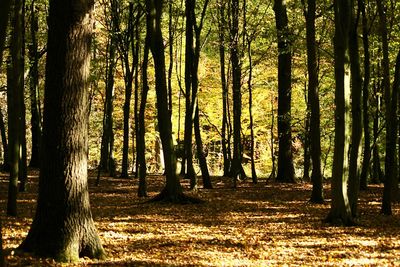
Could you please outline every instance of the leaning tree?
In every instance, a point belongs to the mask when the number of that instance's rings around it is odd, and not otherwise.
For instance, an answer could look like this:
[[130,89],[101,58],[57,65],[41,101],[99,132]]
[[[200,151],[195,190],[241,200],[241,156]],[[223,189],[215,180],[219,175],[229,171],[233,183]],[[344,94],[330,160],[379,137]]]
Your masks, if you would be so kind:
[[105,254],[92,218],[89,199],[87,176],[88,118],[88,85],[91,37],[93,23],[92,19],[93,1],[87,0],[57,1],[51,0],[50,4],[46,75],[41,166],[39,180],[39,193],[36,212],[28,235],[19,248],[24,251],[32,252],[41,256],[51,257],[61,261],[75,261],[81,256],[87,256],[91,258],[103,258]]

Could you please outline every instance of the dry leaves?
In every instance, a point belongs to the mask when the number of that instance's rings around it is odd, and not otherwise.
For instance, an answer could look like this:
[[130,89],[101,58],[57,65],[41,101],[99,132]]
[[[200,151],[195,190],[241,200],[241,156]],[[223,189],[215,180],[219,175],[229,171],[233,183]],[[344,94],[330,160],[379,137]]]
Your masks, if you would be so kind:
[[[136,196],[137,180],[130,180],[103,178],[100,187],[90,186],[93,215],[100,235],[108,256],[106,261],[83,259],[78,263],[62,266],[233,266],[302,265],[330,266],[347,265],[399,265],[400,242],[398,238],[400,230],[399,204],[395,204],[395,216],[387,217],[379,214],[381,186],[372,186],[368,192],[362,192],[360,198],[360,209],[361,213],[360,226],[354,227],[332,227],[321,222],[329,211],[329,203],[318,205],[308,203],[311,187],[307,184],[297,184],[293,185],[275,184],[266,185],[262,181],[257,185],[251,184],[250,180],[244,181],[236,191],[230,188],[231,182],[226,178],[212,178],[216,189],[210,190],[201,190],[196,194],[191,194],[207,201],[203,204],[191,205],[177,205],[158,203],[146,203]],[[8,265],[13,266],[58,266],[52,259],[38,259],[28,255],[13,255],[13,251],[27,234],[35,205],[37,186],[37,176],[30,177],[28,192],[19,194],[19,218],[9,218],[4,216],[7,187],[6,177],[4,175],[0,181],[4,246],[6,250]],[[159,192],[163,183],[163,177],[149,176],[148,181],[149,195],[153,196]],[[183,180],[184,187],[188,188],[187,181]],[[90,178],[90,183],[94,184],[94,178]]]

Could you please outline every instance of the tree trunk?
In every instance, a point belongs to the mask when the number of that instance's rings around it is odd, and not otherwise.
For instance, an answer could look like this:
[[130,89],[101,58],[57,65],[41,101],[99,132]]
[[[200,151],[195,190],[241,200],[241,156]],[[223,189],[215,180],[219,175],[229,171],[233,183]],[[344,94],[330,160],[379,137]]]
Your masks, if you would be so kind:
[[362,109],[361,105],[362,95],[362,80],[359,59],[359,50],[357,30],[358,26],[358,20],[359,14],[355,14],[355,1],[351,0],[351,7],[349,39],[349,55],[351,67],[351,113],[352,117],[351,140],[349,170],[349,183],[348,187],[349,193],[349,200],[353,217],[358,217],[358,199],[360,184],[361,160],[360,156],[362,149]]
[[31,117],[31,136],[32,134],[31,143],[31,157],[30,161],[29,166],[34,168],[38,168],[40,163],[40,156],[39,151],[40,145],[41,129],[40,108],[38,100],[39,96],[38,88],[39,82],[39,73],[38,69],[39,59],[38,46],[36,37],[38,29],[38,20],[36,12],[38,12],[35,6],[35,0],[33,0],[30,7],[30,26],[31,44],[29,47],[30,73],[30,95]]
[[28,235],[19,248],[24,251],[31,252],[44,257],[51,257],[59,261],[68,262],[77,261],[79,257],[104,258],[104,252],[92,218],[89,199],[87,176],[88,118],[88,82],[90,59],[93,2],[85,0],[63,1],[50,0],[49,31],[47,47],[47,56],[42,149],[42,157],[39,181],[39,192],[36,213]]
[[375,184],[379,184],[382,180],[382,174],[379,149],[378,143],[379,135],[379,128],[380,120],[379,116],[380,112],[380,106],[381,90],[379,84],[381,83],[374,80],[374,106],[375,108],[373,122],[373,137],[374,143],[372,153],[373,151],[372,160],[372,171],[373,169],[371,182]]
[[360,179],[360,190],[367,190],[369,171],[371,155],[371,146],[369,124],[369,111],[368,107],[369,103],[369,93],[370,71],[370,61],[369,42],[368,23],[366,13],[366,9],[364,0],[358,0],[359,8],[362,14],[362,30],[364,54],[364,77],[362,93],[363,97],[363,110],[362,115],[363,113],[364,145],[363,156],[362,169]]
[[147,171],[145,153],[145,117],[145,111],[147,99],[147,95],[149,90],[147,73],[148,69],[149,48],[150,42],[150,36],[148,32],[147,33],[145,43],[143,59],[142,68],[142,88],[140,105],[138,117],[138,125],[137,148],[137,156],[138,166],[137,170],[139,179],[138,194],[139,197],[143,197],[147,196],[146,171]]
[[332,195],[331,208],[326,220],[327,221],[335,224],[352,225],[353,221],[347,190],[348,182],[348,155],[350,131],[349,122],[350,124],[350,69],[348,39],[349,39],[350,15],[350,0],[334,0],[335,20],[335,33],[334,40],[335,62],[335,79],[336,83],[335,96],[335,140],[331,187],[332,191]]
[[295,176],[293,162],[292,149],[291,118],[291,56],[292,52],[289,28],[288,27],[288,20],[285,1],[279,0],[275,0],[274,5],[278,45],[278,127],[279,144],[278,161],[278,171],[276,180],[280,182],[287,182],[291,183],[295,182]]
[[7,26],[8,26],[9,16],[11,5],[11,0],[4,0],[0,2],[0,68],[3,62],[3,54],[4,46],[6,38]]
[[116,46],[114,37],[110,36],[107,48],[108,58],[107,56],[106,77],[105,99],[104,106],[104,111],[103,132],[101,148],[100,168],[102,171],[109,172],[110,176],[113,177],[115,176],[115,161],[113,156],[114,144],[113,122],[114,82],[114,75],[116,64]]
[[384,96],[386,111],[385,109],[386,129],[386,144],[385,167],[385,178],[381,212],[386,215],[391,215],[392,211],[391,202],[393,197],[391,193],[395,177],[396,161],[395,157],[396,143],[396,133],[395,129],[397,129],[396,125],[396,119],[397,101],[396,90],[393,90],[393,94],[391,93],[390,84],[390,68],[388,40],[387,23],[386,15],[384,5],[381,0],[377,0],[377,8],[379,16],[379,20],[383,55],[382,63],[383,73],[383,84]]
[[7,77],[8,126],[8,136],[10,168],[10,173],[7,208],[7,215],[16,216],[17,212],[17,194],[18,180],[21,176],[21,163],[20,159],[22,130],[22,106],[24,82],[24,66],[23,43],[23,1],[16,1],[13,8],[12,23],[13,28],[10,51],[11,63],[8,68]]
[[310,200],[313,203],[323,203],[324,199],[323,194],[323,178],[321,172],[321,151],[320,128],[320,113],[319,90],[318,70],[315,23],[316,1],[314,0],[308,0],[308,6],[306,14],[306,28],[307,50],[308,81],[308,101],[310,109],[310,134],[309,138],[310,144],[310,152],[312,160],[312,171],[311,178],[313,187]]
[[5,171],[9,171],[9,156],[7,139],[5,126],[3,114],[0,108],[0,131],[2,143],[3,153],[3,164],[2,169]]
[[223,176],[229,176],[231,162],[230,162],[228,154],[228,146],[227,142],[228,142],[226,134],[227,130],[228,121],[227,116],[227,111],[228,91],[226,79],[225,60],[225,30],[224,28],[226,24],[225,19],[225,5],[221,0],[218,4],[218,20],[219,42],[220,69],[222,92],[222,99],[223,103],[222,118],[221,142],[222,146],[223,162]]
[[164,46],[162,34],[161,21],[163,2],[162,0],[146,0],[147,22],[147,31],[150,36],[150,49],[154,59],[155,75],[155,83],[156,91],[158,120],[161,140],[163,149],[164,157],[166,180],[166,184],[162,192],[153,199],[153,201],[157,201],[162,200],[170,202],[184,202],[193,201],[193,199],[184,195],[178,176],[176,174],[176,159],[172,137],[172,126],[168,111],[168,95],[165,68],[165,61]]
[[242,155],[241,132],[241,105],[242,107],[241,98],[241,65],[239,51],[240,48],[239,43],[239,11],[240,7],[239,4],[239,0],[231,0],[231,5],[230,46],[230,58],[232,66],[232,80],[233,102],[233,156],[230,175],[233,179],[235,188],[237,180],[242,178]]
[[186,105],[185,114],[185,122],[184,145],[184,154],[186,165],[186,169],[185,178],[190,179],[191,183],[191,189],[196,182],[196,174],[194,170],[193,161],[192,140],[194,111],[194,107],[193,98],[195,97],[193,92],[192,83],[194,54],[194,49],[193,38],[194,40],[193,30],[194,24],[195,0],[186,0],[185,3],[186,31],[185,29],[186,36],[185,61],[185,107]]

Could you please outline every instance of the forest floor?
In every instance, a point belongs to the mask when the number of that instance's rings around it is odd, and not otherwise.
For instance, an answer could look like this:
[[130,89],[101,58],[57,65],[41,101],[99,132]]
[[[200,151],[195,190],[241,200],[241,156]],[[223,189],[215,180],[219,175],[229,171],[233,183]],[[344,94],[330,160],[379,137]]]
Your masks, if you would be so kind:
[[[249,179],[239,184],[235,191],[229,178],[213,177],[214,190],[201,189],[196,193],[185,192],[206,201],[201,204],[176,205],[161,203],[144,203],[146,199],[137,198],[137,180],[131,180],[103,177],[99,187],[94,186],[94,176],[89,179],[92,211],[97,228],[108,256],[107,260],[99,261],[82,258],[79,263],[61,266],[282,266],[311,266],[372,266],[400,266],[400,204],[394,204],[394,216],[389,217],[379,214],[382,186],[371,186],[367,192],[360,192],[360,209],[361,215],[358,227],[341,227],[326,225],[323,221],[330,208],[330,193],[326,184],[326,203],[317,205],[308,202],[312,186],[306,183],[290,184],[265,183],[262,179],[258,185],[253,185]],[[18,216],[14,218],[4,216],[7,192],[7,175],[0,173],[1,207],[1,219],[3,223],[3,240],[8,266],[59,266],[51,259],[39,259],[26,255],[17,255],[13,252],[26,235],[34,214],[37,190],[37,175],[31,173],[27,192],[18,194]],[[155,196],[163,186],[164,178],[160,176],[148,176],[148,191],[150,197]],[[183,180],[183,186],[188,189],[188,182]]]

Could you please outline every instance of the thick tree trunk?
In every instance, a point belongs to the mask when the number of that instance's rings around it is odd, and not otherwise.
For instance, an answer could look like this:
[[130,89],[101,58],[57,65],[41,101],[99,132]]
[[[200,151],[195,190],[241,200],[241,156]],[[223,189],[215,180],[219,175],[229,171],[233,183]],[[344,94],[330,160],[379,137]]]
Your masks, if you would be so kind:
[[349,200],[353,217],[358,217],[358,199],[360,184],[361,160],[360,156],[362,149],[362,109],[361,105],[362,95],[362,80],[359,59],[359,50],[357,30],[358,26],[358,19],[356,18],[360,15],[355,13],[355,1],[351,0],[351,12],[349,38],[349,55],[351,66],[351,112],[352,118],[350,159],[349,166],[349,183],[348,187],[349,193]]
[[363,118],[364,140],[364,145],[363,156],[362,169],[360,179],[360,190],[367,190],[369,172],[371,155],[371,145],[369,125],[369,107],[368,109],[369,101],[369,93],[370,71],[370,61],[369,42],[368,23],[366,13],[366,9],[364,0],[358,0],[358,5],[360,10],[362,14],[362,34],[363,38],[364,58],[364,77],[362,93],[363,101],[362,105],[363,109]]
[[104,252],[92,218],[89,200],[87,177],[88,116],[88,79],[89,73],[93,2],[85,0],[63,1],[50,0],[48,51],[47,57],[42,148],[42,157],[39,181],[39,192],[36,213],[27,237],[19,248],[24,251],[31,252],[41,256],[54,258],[60,261],[68,262],[77,261],[79,257],[104,258]]
[[311,178],[313,186],[310,201],[314,203],[321,203],[324,201],[323,192],[323,178],[321,172],[321,151],[320,128],[320,113],[319,92],[318,88],[319,84],[318,77],[317,51],[316,46],[316,33],[315,26],[316,0],[308,0],[308,6],[306,16],[307,59],[308,73],[308,101],[310,109],[310,152],[312,160],[312,173]]
[[39,96],[38,88],[39,82],[39,74],[38,69],[39,59],[38,46],[36,37],[38,29],[38,19],[36,14],[37,10],[35,7],[35,1],[32,1],[30,8],[30,26],[31,44],[29,47],[30,73],[30,95],[31,117],[31,136],[32,134],[31,143],[31,157],[30,161],[29,166],[34,168],[38,168],[40,163],[40,158],[39,151],[40,145],[41,129],[40,108],[38,100]]
[[291,115],[291,66],[292,52],[290,34],[288,27],[288,20],[285,1],[279,0],[275,0],[274,5],[278,45],[278,127],[279,144],[278,161],[278,171],[276,180],[280,182],[295,182],[295,177],[292,152]]
[[334,0],[335,20],[335,35],[334,40],[335,62],[335,79],[336,83],[335,96],[335,138],[334,155],[332,171],[332,183],[331,181],[332,195],[331,208],[326,221],[336,224],[352,225],[353,221],[348,196],[348,153],[350,137],[350,116],[349,112],[350,108],[350,69],[348,40],[349,36],[350,18],[350,0]]

